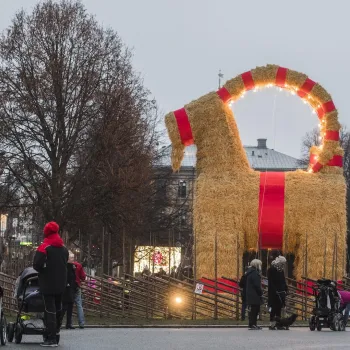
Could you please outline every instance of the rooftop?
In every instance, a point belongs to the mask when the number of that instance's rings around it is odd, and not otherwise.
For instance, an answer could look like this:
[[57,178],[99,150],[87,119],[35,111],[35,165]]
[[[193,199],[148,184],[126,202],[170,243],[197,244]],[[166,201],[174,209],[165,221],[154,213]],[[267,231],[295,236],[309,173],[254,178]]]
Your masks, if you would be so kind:
[[[252,168],[258,170],[274,170],[285,171],[303,168],[304,167],[298,164],[298,159],[295,158],[266,147],[266,139],[258,139],[258,146],[244,146],[249,163]],[[196,145],[185,147],[185,154],[182,163],[182,167],[196,167]],[[164,148],[164,157],[161,162],[161,166],[171,166],[171,146],[169,146]]]

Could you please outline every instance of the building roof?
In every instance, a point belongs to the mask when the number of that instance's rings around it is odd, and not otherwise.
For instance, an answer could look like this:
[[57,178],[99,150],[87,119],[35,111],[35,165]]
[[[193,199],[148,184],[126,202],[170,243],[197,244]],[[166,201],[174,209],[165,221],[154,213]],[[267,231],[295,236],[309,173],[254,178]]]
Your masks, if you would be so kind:
[[[258,170],[274,170],[285,171],[303,168],[298,162],[298,159],[279,152],[272,149],[266,148],[266,139],[258,139],[259,146],[244,146],[249,163],[252,168]],[[182,163],[182,167],[196,167],[196,153],[197,149],[195,145],[185,147],[185,154]],[[171,146],[164,147],[163,156],[160,166],[171,166]]]

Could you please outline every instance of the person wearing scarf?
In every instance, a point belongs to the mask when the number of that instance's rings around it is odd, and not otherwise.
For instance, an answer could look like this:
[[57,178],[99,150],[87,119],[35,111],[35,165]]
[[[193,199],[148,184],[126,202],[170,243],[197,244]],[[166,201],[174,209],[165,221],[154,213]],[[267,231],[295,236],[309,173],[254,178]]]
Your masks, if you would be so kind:
[[286,294],[288,290],[284,273],[284,269],[286,264],[286,260],[284,256],[278,255],[272,262],[270,267],[267,272],[268,282],[268,305],[270,313],[270,330],[276,330],[275,316],[281,317],[281,311],[285,304]]
[[45,308],[44,317],[46,330],[45,341],[40,345],[46,347],[57,347],[56,336],[60,330],[62,319],[62,296],[66,288],[67,282],[67,271],[68,251],[59,235],[59,225],[55,222],[48,222],[44,228],[44,242],[38,247],[34,257],[33,268],[39,273],[39,287],[43,297]]

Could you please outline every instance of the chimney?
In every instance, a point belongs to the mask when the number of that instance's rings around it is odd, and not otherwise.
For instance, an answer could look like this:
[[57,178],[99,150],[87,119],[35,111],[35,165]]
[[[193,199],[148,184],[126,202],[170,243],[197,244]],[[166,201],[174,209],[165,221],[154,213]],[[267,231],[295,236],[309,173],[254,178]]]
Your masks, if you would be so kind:
[[257,140],[258,142],[258,149],[267,149],[267,139],[261,139],[263,138]]

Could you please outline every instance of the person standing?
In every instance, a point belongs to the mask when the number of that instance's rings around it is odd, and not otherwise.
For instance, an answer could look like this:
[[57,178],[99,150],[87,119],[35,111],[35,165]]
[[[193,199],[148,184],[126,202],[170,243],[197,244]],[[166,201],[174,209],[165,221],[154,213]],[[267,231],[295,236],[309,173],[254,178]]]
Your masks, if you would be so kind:
[[67,265],[67,285],[62,299],[63,309],[62,320],[66,313],[66,329],[74,329],[72,322],[73,307],[74,303],[76,288],[77,290],[76,275],[76,267],[74,263],[74,254],[69,250],[69,259]]
[[68,251],[59,235],[59,225],[55,222],[48,222],[44,228],[44,241],[37,249],[34,258],[33,267],[38,273],[39,283],[39,287],[42,294],[45,308],[44,316],[46,331],[45,341],[40,345],[44,347],[57,347],[56,335],[59,334],[62,320],[62,295],[65,291],[67,280],[67,271]]
[[286,264],[286,259],[282,256],[277,256],[272,262],[270,267],[267,272],[268,282],[268,305],[270,312],[270,330],[276,330],[275,316],[281,317],[281,310],[285,305],[286,295],[288,290],[286,281],[284,273],[284,269]]
[[74,301],[77,308],[78,321],[80,329],[84,329],[85,325],[84,310],[83,311],[81,286],[82,282],[86,280],[86,274],[81,264],[76,261],[74,261],[76,278],[76,284],[77,288],[76,289]]
[[341,307],[343,311],[344,309],[344,316],[343,320],[345,327],[346,327],[349,316],[350,310],[350,292],[348,291],[339,290],[338,292],[340,296],[341,300]]
[[262,328],[257,325],[257,319],[260,312],[260,306],[262,303],[262,297],[263,293],[261,285],[261,271],[262,263],[259,259],[255,259],[251,261],[251,262],[246,274],[246,304],[248,305],[249,313],[249,330],[261,330]]

